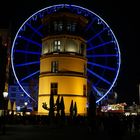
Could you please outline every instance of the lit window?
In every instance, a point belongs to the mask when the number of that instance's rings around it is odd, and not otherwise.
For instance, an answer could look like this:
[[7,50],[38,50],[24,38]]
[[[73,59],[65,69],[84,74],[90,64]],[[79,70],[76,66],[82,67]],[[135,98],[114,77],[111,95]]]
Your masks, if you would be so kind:
[[55,73],[58,72],[58,61],[52,61],[51,64],[51,72]]
[[73,52],[78,53],[78,47],[77,43],[73,40],[67,40],[66,43],[65,51],[68,52]]
[[59,40],[55,40],[53,46],[53,52],[60,52],[61,46],[61,42]]
[[58,83],[51,83],[51,94],[56,95],[57,95],[58,87]]
[[42,54],[45,54],[49,52],[49,47],[47,43],[44,43],[42,46]]

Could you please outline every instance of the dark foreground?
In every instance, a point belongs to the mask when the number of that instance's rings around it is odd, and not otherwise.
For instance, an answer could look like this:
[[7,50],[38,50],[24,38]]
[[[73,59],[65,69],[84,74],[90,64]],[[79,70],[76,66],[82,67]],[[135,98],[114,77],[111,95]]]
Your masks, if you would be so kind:
[[[34,122],[28,119],[30,118],[24,118],[26,119],[18,122],[10,122],[5,125],[5,135],[3,132],[3,127],[0,128],[0,140],[29,140],[27,139],[34,140],[41,140],[39,139],[46,140],[89,140],[87,139],[96,140],[104,139],[109,140],[140,140],[140,131],[139,127],[135,128],[133,124],[134,122],[134,118],[131,124],[130,122],[132,121],[130,121],[126,123],[126,118],[120,121],[120,118],[115,120],[114,116],[112,119],[110,118],[105,119],[105,118],[93,120],[96,125],[92,125],[88,122],[80,118],[80,120],[72,121],[64,121],[52,123],[44,123],[47,121],[38,121],[38,123],[32,123]],[[138,120],[137,124],[139,124],[140,123]],[[127,125],[130,123],[131,125]]]
[[110,133],[108,136],[107,132],[99,131],[95,133],[90,131],[88,128],[75,126],[66,126],[62,127],[38,125],[7,125],[6,128],[6,133],[4,134],[1,133],[0,136],[0,140],[26,140],[30,139],[31,140],[37,140],[41,139],[46,140],[54,140],[58,139],[63,140],[69,139],[74,140],[79,139],[83,140],[92,139],[94,140],[99,139],[106,139],[106,140],[110,139],[115,140],[113,139],[124,140],[140,140],[140,132],[134,133],[136,132],[128,133],[128,132],[121,136],[116,132],[116,135],[112,136]]

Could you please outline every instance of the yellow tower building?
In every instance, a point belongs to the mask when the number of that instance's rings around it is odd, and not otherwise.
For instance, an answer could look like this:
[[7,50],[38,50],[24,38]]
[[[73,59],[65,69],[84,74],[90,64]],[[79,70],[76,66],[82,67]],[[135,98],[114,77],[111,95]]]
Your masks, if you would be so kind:
[[84,116],[87,112],[86,106],[87,102],[87,83],[86,70],[87,66],[86,51],[86,44],[84,39],[82,36],[82,32],[84,28],[88,21],[83,16],[74,14],[64,10],[64,11],[57,12],[52,14],[48,15],[42,19],[43,24],[45,25],[44,32],[47,36],[42,39],[42,54],[40,60],[40,68],[39,85],[38,108],[38,114],[48,114],[48,111],[43,108],[42,105],[45,101],[49,108],[50,95],[53,94],[55,103],[58,95],[63,96],[65,107],[65,113],[68,114],[70,113],[70,106],[72,101],[77,103],[77,113]]

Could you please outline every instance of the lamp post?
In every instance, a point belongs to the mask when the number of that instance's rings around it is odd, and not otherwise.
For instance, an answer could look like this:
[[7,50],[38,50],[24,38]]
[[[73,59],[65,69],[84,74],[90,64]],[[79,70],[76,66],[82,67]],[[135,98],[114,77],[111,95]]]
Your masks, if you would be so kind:
[[24,116],[25,116],[27,109],[28,102],[24,102]]
[[5,124],[6,118],[5,120],[6,114],[6,109],[7,111],[6,105],[6,101],[8,96],[8,92],[3,92],[4,102],[4,109],[3,122],[3,133],[4,135],[6,131],[5,130]]

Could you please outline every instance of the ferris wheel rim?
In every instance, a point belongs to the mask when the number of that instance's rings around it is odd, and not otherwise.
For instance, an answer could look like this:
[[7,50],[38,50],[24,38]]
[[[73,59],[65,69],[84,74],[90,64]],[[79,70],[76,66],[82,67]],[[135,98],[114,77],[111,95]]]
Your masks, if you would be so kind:
[[26,24],[30,19],[31,21],[31,18],[40,13],[43,12],[43,11],[51,8],[61,6],[59,7],[71,6],[75,8],[78,8],[86,11],[89,12],[97,17],[102,21],[103,21],[106,26],[110,29],[110,31],[114,38],[117,48],[118,54],[118,58],[119,62],[117,66],[118,66],[117,69],[114,80],[113,81],[110,87],[106,93],[100,98],[96,101],[96,103],[100,102],[111,90],[113,87],[116,81],[119,74],[121,62],[121,56],[120,51],[119,44],[114,33],[108,24],[98,15],[92,11],[86,8],[80,6],[68,4],[56,4],[58,5],[54,5],[43,8],[40,10],[39,10],[33,14],[23,22],[23,23],[18,30],[15,36],[14,40],[12,44],[11,55],[11,63],[13,72],[16,80],[21,89],[25,92],[27,96],[29,96],[32,100],[36,102],[36,100],[31,97],[23,87],[20,82],[17,76],[14,66],[14,59],[13,61],[14,57],[13,55],[14,53],[14,49],[17,38],[20,32],[24,25],[26,25]]

